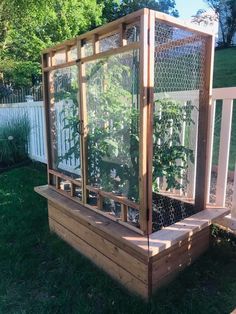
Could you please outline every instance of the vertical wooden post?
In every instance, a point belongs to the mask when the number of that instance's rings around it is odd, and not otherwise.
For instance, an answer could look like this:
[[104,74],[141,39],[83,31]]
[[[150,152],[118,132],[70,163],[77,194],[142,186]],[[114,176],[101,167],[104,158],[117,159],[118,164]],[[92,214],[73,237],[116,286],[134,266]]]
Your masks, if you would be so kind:
[[204,63],[202,64],[204,71],[204,83],[200,91],[199,102],[199,113],[198,136],[197,163],[196,172],[196,181],[195,204],[196,211],[200,211],[205,209],[207,201],[208,172],[209,144],[208,146],[209,132],[209,123],[210,123],[209,119],[210,111],[212,100],[212,86],[213,70],[214,48],[214,36],[207,36],[205,46],[205,54]]
[[57,175],[56,178],[56,182],[55,187],[58,189],[60,189],[60,179]]
[[152,225],[152,165],[152,112],[154,77],[153,70],[154,72],[154,45],[155,17],[149,10],[145,10],[141,17],[140,34],[140,133],[139,164],[139,172],[140,176],[139,180],[140,208],[139,221],[141,230],[146,234],[151,233]]
[[48,184],[51,184],[51,177],[48,170],[53,168],[52,167],[51,143],[50,124],[50,108],[49,81],[49,72],[44,72],[44,68],[49,66],[49,62],[51,64],[52,61],[48,54],[43,54],[42,57],[42,71],[43,89],[44,109],[45,122],[46,132],[46,146],[47,164]]
[[66,59],[66,63],[70,61],[71,57],[71,47],[70,46],[66,46],[65,53],[66,58],[64,59]]
[[81,159],[82,193],[82,201],[84,204],[87,203],[87,197],[88,192],[86,186],[88,182],[87,171],[87,147],[88,125],[87,116],[86,93],[86,85],[85,76],[86,78],[85,64],[80,61],[81,57],[85,56],[84,55],[84,47],[81,41],[82,40],[78,40],[77,46],[78,52],[78,67],[79,73],[78,77],[79,83],[79,92],[78,99],[79,107],[79,111],[80,117],[79,115],[80,122],[82,126],[82,134],[80,134],[80,141]]
[[98,34],[94,34],[93,37],[93,53],[95,54],[99,53],[99,48],[100,50],[99,45],[99,38]]
[[97,206],[99,210],[103,210],[103,203],[104,199],[103,201],[103,196],[99,194],[97,194]]
[[153,194],[152,185],[152,178],[153,156],[153,128],[154,94],[154,82],[155,76],[154,78],[155,66],[155,20],[156,22],[155,15],[155,11],[149,10],[149,28],[148,32],[149,36],[148,45],[148,76],[148,117],[147,124],[147,187],[148,193],[147,197],[148,209],[148,234],[152,233],[152,205],[153,201],[152,192]]
[[128,207],[127,205],[123,204],[121,204],[121,219],[123,222],[127,222]]
[[206,202],[209,203],[210,197],[211,176],[212,165],[213,149],[214,137],[215,119],[215,115],[216,101],[214,100],[211,105],[210,112],[210,116],[209,121],[210,119],[209,128],[209,137],[208,146],[209,144],[208,153],[208,161],[207,159],[208,164],[207,166],[208,168],[208,173],[207,192],[207,198]]
[[120,45],[121,47],[127,45],[127,40],[125,36],[126,25],[123,23],[121,23],[119,27],[120,37]]
[[218,170],[216,188],[216,205],[221,206],[225,206],[225,201],[227,185],[228,167],[230,147],[231,131],[232,122],[233,106],[233,100],[229,99],[223,99],[222,116],[221,123],[220,142],[219,155],[218,166]]
[[141,15],[140,28],[140,128],[139,151],[139,186],[140,204],[139,221],[140,225],[140,229],[146,234],[148,233],[148,215],[147,192],[147,126],[148,110],[147,97],[148,75],[148,37],[149,19],[148,10],[144,10],[142,17]]
[[71,197],[74,197],[75,195],[75,188],[76,188],[75,184],[71,183]]

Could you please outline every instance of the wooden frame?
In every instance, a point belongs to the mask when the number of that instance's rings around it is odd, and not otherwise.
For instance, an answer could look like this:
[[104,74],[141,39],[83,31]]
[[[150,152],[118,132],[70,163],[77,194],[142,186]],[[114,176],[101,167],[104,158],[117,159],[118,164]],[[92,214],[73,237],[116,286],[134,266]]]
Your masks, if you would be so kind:
[[[171,46],[175,45],[179,46],[192,43],[196,39],[201,36],[205,36],[207,48],[205,57],[206,75],[205,84],[201,93],[199,122],[201,126],[198,135],[198,141],[202,143],[202,149],[198,150],[198,154],[196,190],[196,206],[200,211],[206,207],[206,194],[208,178],[208,171],[206,163],[208,145],[207,141],[208,137],[208,123],[209,119],[208,114],[211,95],[212,65],[213,38],[212,35],[195,26],[183,23],[176,19],[161,13],[146,9],[143,9],[115,21],[48,49],[43,51],[43,72],[45,92],[45,109],[47,129],[48,164],[49,184],[52,184],[52,177],[54,184],[59,178],[64,178],[60,174],[52,169],[52,157],[50,149],[51,145],[49,127],[49,110],[48,104],[50,100],[48,91],[49,87],[48,79],[52,70],[78,65],[79,80],[79,90],[78,101],[80,105],[79,112],[79,116],[81,128],[80,144],[82,165],[81,167],[82,179],[80,185],[82,188],[82,204],[91,208],[87,203],[88,191],[93,191],[97,196],[98,202],[96,210],[101,211],[104,197],[107,197],[120,203],[122,209],[120,222],[133,229],[127,221],[128,206],[131,206],[139,211],[139,217],[140,229],[143,234],[151,234],[152,230],[152,123],[152,117],[154,94],[154,71],[155,53],[169,48],[169,43],[161,45],[160,47],[155,47],[155,21],[157,20],[175,27],[192,32],[193,36],[171,42]],[[138,48],[140,57],[140,121],[139,170],[139,184],[140,202],[137,204],[123,197],[116,196],[115,194],[100,190],[94,187],[88,185],[87,172],[87,113],[86,98],[85,63],[128,51]],[[120,46],[106,50],[101,52],[99,40],[114,34],[119,34],[120,38]],[[126,28],[139,23],[140,31],[140,40],[128,43],[125,37]],[[54,65],[53,59],[56,51],[65,51],[65,63]],[[93,53],[87,57],[84,52],[84,43],[91,40]],[[70,49],[76,46],[78,51],[77,60],[70,60]],[[79,185],[77,181],[72,179],[67,176],[65,180],[70,180],[73,191],[75,185]],[[71,198],[74,194],[72,190]]]
[[164,229],[153,233],[149,238],[139,234],[135,230],[131,230],[103,215],[74,202],[72,198],[59,194],[53,189],[47,186],[35,187],[35,191],[44,197],[48,200],[48,210],[50,230],[54,232],[70,245],[87,257],[94,263],[105,271],[112,277],[121,283],[132,292],[137,294],[146,300],[154,293],[156,289],[166,284],[207,250],[209,243],[209,226],[218,219],[224,216],[228,211],[221,208],[211,208],[198,213],[191,217],[187,218],[182,221]]
[[[209,164],[210,148],[209,134],[213,132],[209,126],[209,115],[211,100],[211,90],[213,55],[214,44],[212,35],[164,14],[147,9],[143,9],[132,14],[51,48],[44,50],[42,58],[47,136],[48,168],[48,186],[36,187],[36,192],[48,199],[48,211],[50,229],[61,237],[73,247],[84,254],[130,290],[140,295],[146,299],[151,296],[155,289],[167,283],[183,269],[190,264],[207,249],[209,242],[209,226],[216,220],[228,213],[227,209],[214,207],[206,208],[207,185],[209,181]],[[152,189],[153,127],[154,77],[155,52],[162,51],[168,49],[169,44],[164,44],[159,47],[155,47],[155,26],[156,20],[181,29],[191,31],[194,38],[205,38],[206,44],[204,61],[205,75],[204,85],[200,94],[200,107],[198,137],[201,148],[198,152],[196,186],[196,198],[195,204],[201,212],[156,232],[152,232],[152,208],[153,194]],[[111,192],[104,191],[88,184],[87,163],[88,156],[87,143],[88,129],[86,95],[86,76],[85,69],[86,63],[134,49],[138,49],[140,58],[139,86],[140,120],[139,147],[139,190],[140,202],[136,203],[123,196],[119,196]],[[81,172],[81,178],[78,180],[53,169],[49,112],[50,107],[49,80],[51,71],[74,65],[78,66],[79,91],[78,95],[80,128],[80,149],[82,163]],[[119,47],[109,49],[101,52],[99,40],[113,34],[119,34],[120,42]],[[121,205],[120,218],[107,212],[102,211],[105,198],[111,199]],[[140,41],[128,42],[125,36],[126,29],[138,23],[140,28]],[[128,211],[130,207],[139,211],[140,230],[128,222]],[[54,54],[63,48],[65,52],[65,63],[53,65]],[[172,46],[179,47],[185,44],[191,44],[192,38],[188,38],[184,41],[176,40],[172,42]],[[95,194],[97,201],[97,206],[89,205],[87,199],[90,192]],[[92,54],[86,57],[84,44],[89,40],[92,44]],[[70,49],[76,45],[77,49],[77,60],[70,60]],[[64,180],[70,184],[70,189],[66,191],[60,188]],[[177,199],[181,199],[181,194],[172,195],[167,191],[165,195]],[[76,188],[82,189],[82,199],[76,197]]]

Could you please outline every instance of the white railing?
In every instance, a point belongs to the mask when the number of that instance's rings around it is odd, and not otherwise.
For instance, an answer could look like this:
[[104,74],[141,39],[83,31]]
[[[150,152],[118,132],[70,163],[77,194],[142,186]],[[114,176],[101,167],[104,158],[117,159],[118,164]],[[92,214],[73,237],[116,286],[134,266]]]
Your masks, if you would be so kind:
[[[236,105],[236,87],[230,88],[223,88],[213,89],[213,102],[211,114],[212,118],[211,131],[212,135],[211,146],[211,153],[214,149],[213,138],[213,133],[215,124],[216,100],[222,100],[222,105],[221,118],[219,152],[217,166],[217,177],[215,187],[215,202],[216,206],[223,206],[227,205],[231,210],[231,214],[220,220],[219,223],[225,227],[236,231],[236,164],[235,162],[234,172],[229,173],[229,164],[230,152],[232,141],[233,136],[236,136],[236,134],[232,134],[232,123],[234,123],[234,129],[236,121],[233,121],[233,110]],[[211,170],[212,166],[212,157],[209,162]],[[236,163],[236,156],[232,156],[234,160]],[[210,189],[210,183],[212,186],[212,182],[209,182],[209,191]]]

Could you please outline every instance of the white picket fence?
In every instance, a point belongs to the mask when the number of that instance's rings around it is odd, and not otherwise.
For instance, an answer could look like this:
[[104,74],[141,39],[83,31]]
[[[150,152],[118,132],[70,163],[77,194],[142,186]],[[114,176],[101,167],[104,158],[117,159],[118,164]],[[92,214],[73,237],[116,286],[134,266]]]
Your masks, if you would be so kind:
[[[228,194],[228,186],[227,182],[228,174],[229,155],[231,142],[232,116],[233,118],[233,100],[236,100],[236,87],[224,88],[213,89],[213,103],[211,113],[211,122],[210,126],[211,132],[211,136],[210,147],[211,151],[209,163],[209,169],[211,169],[212,161],[213,141],[215,117],[216,100],[223,100],[221,123],[220,142],[219,153],[217,177],[215,185],[215,204],[218,206],[225,206],[226,195]],[[31,126],[29,149],[29,154],[32,159],[46,163],[47,161],[46,155],[45,124],[43,108],[43,104],[42,100],[37,102],[28,102],[24,103],[0,105],[0,123],[9,119],[14,116],[27,113],[30,120]],[[232,187],[233,193],[231,193],[231,215],[227,224],[236,229],[236,170],[234,173],[234,182]],[[191,100],[198,102],[198,96],[195,91],[188,91],[186,92],[175,92],[171,97],[182,102]],[[68,145],[66,142],[66,138],[71,135],[65,129],[58,138],[60,142],[59,145],[63,151],[68,149]],[[74,158],[70,158],[70,160],[64,160],[60,165],[60,167],[68,170],[78,165],[78,161]],[[58,125],[59,129],[63,130],[62,122],[57,114]],[[209,179],[208,192],[210,196],[211,181]],[[194,191],[195,187],[194,186],[190,188]],[[196,136],[196,130],[192,133]]]
[[46,147],[45,142],[46,144],[45,127],[45,121],[43,109],[43,101],[38,101],[34,102],[28,102],[9,104],[0,104],[0,125],[7,121],[11,121],[11,119],[15,117],[19,117],[27,114],[30,122],[31,132],[30,130],[29,151],[29,156],[34,160],[42,162],[47,164],[46,151]]

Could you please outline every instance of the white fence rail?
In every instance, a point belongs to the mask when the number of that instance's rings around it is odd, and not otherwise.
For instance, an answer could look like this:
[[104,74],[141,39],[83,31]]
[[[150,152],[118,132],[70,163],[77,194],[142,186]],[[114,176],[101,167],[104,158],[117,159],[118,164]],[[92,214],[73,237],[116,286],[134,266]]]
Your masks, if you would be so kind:
[[[221,123],[220,127],[219,150],[217,166],[217,175],[215,191],[215,204],[218,206],[223,206],[228,205],[231,210],[231,214],[225,217],[219,221],[219,224],[236,232],[236,148],[232,150],[235,155],[234,156],[230,156],[231,145],[236,145],[236,134],[232,133],[232,125],[235,130],[236,116],[232,114],[235,113],[236,115],[236,86],[231,88],[221,88],[213,90],[213,97],[212,116],[213,116],[212,123],[213,130],[214,128],[215,119],[214,119],[216,108],[216,100],[222,100]],[[235,172],[231,171],[231,179],[229,173],[229,161],[230,157],[232,162],[232,157],[235,163],[234,171]],[[214,150],[213,140],[212,139],[211,151]],[[210,161],[212,164],[212,159]]]
[[[210,141],[210,151],[209,170],[212,166],[212,152],[214,149],[213,145],[214,143],[213,139],[215,124],[215,120],[216,100],[222,100],[221,124],[217,174],[217,178],[215,183],[215,196],[214,200],[210,199],[211,204],[213,201],[218,206],[224,206],[229,193],[229,189],[227,181],[228,176],[229,156],[232,135],[236,136],[232,133],[233,109],[234,108],[233,101],[236,100],[236,87],[226,88],[213,89],[213,103],[211,113],[211,123],[210,125],[212,137]],[[0,105],[0,124],[4,121],[8,120],[12,117],[20,114],[27,113],[30,119],[31,127],[29,150],[30,157],[35,160],[46,163],[45,132],[45,125],[42,100],[37,102],[28,102],[24,103]],[[232,218],[236,220],[236,172],[235,170],[231,185],[230,205]],[[190,99],[198,101],[198,96],[195,91],[188,91],[186,92],[170,93],[170,96],[177,100],[184,102]],[[62,166],[66,169],[71,167],[71,164],[77,161],[67,160],[69,161],[64,161]],[[209,196],[212,189],[212,180],[209,180]],[[61,141],[65,141],[64,135],[60,137]],[[61,143],[61,147],[65,147],[65,143]]]

